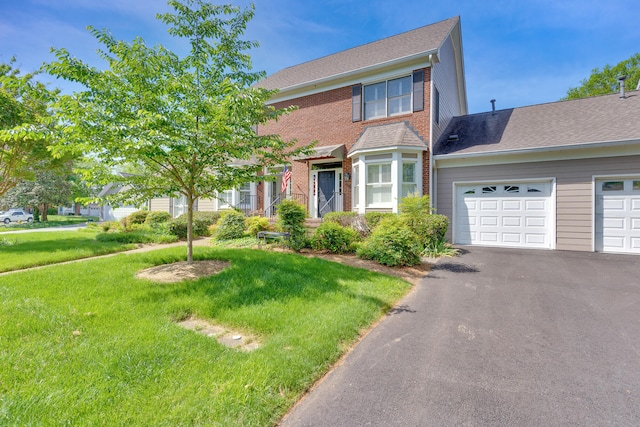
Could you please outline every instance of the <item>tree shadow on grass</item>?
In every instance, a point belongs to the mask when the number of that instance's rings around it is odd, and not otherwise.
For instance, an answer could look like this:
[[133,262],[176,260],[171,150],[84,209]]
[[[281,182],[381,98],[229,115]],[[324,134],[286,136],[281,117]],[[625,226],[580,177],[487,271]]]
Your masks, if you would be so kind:
[[[341,294],[349,298],[354,298],[385,310],[391,309],[391,304],[373,295],[376,291],[373,287],[380,274],[319,259],[292,254],[280,254],[263,251],[241,250],[229,250],[218,253],[194,257],[198,259],[217,259],[231,262],[231,266],[216,275],[201,279],[170,284],[159,284],[146,297],[149,301],[160,302],[173,299],[197,301],[197,305],[207,307],[208,315],[214,317],[220,311],[260,305],[271,302],[284,302],[294,299],[313,301],[330,294]],[[371,283],[371,288],[361,287],[362,292],[353,290],[345,281],[353,281],[363,283]]]

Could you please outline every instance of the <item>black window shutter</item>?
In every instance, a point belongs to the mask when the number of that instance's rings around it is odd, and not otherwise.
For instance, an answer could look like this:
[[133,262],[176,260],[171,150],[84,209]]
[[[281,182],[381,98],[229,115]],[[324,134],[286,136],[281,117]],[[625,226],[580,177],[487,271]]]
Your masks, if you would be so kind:
[[424,73],[423,69],[418,71],[414,71],[413,76],[413,112],[422,111],[424,110],[424,86],[423,82],[424,78]]
[[360,84],[352,86],[352,121],[354,122],[361,121],[361,110],[362,112],[361,99],[362,87]]

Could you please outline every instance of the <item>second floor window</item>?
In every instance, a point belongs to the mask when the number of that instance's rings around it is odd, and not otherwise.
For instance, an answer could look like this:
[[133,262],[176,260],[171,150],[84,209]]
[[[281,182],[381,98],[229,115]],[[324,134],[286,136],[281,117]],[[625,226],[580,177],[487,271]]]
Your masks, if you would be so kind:
[[364,119],[366,120],[402,114],[411,112],[411,103],[412,81],[411,75],[400,78],[391,80],[364,86]]

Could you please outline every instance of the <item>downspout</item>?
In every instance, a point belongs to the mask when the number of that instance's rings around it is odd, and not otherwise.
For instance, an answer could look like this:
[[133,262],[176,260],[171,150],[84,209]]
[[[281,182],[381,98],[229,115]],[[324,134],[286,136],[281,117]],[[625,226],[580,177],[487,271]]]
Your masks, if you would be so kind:
[[433,55],[429,55],[430,69],[430,92],[429,115],[429,140],[428,144],[429,166],[429,198],[430,208],[433,212],[435,204],[435,195],[433,191],[434,185],[434,173],[433,138],[433,114],[434,92],[434,66]]

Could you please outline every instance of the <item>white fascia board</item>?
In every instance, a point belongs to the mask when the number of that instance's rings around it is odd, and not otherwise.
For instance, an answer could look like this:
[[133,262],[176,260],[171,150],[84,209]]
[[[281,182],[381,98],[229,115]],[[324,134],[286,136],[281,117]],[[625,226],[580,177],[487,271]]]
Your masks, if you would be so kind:
[[442,168],[466,166],[476,166],[498,164],[525,163],[547,161],[582,159],[604,157],[613,157],[629,155],[640,155],[640,139],[630,139],[632,140],[597,142],[572,145],[568,146],[540,147],[525,149],[508,150],[496,152],[466,153],[439,155],[434,156],[436,168]]
[[380,154],[396,152],[423,152],[428,151],[428,147],[406,146],[399,145],[397,146],[381,147],[377,148],[365,149],[357,150],[352,153],[347,155],[348,158],[359,157],[363,155]]
[[267,104],[272,104],[284,101],[327,91],[359,83],[365,83],[368,81],[384,80],[397,75],[403,75],[411,72],[416,69],[423,68],[428,68],[430,65],[430,56],[437,51],[428,51],[409,56],[340,74],[335,75],[289,87],[281,88],[276,96],[269,100]]

